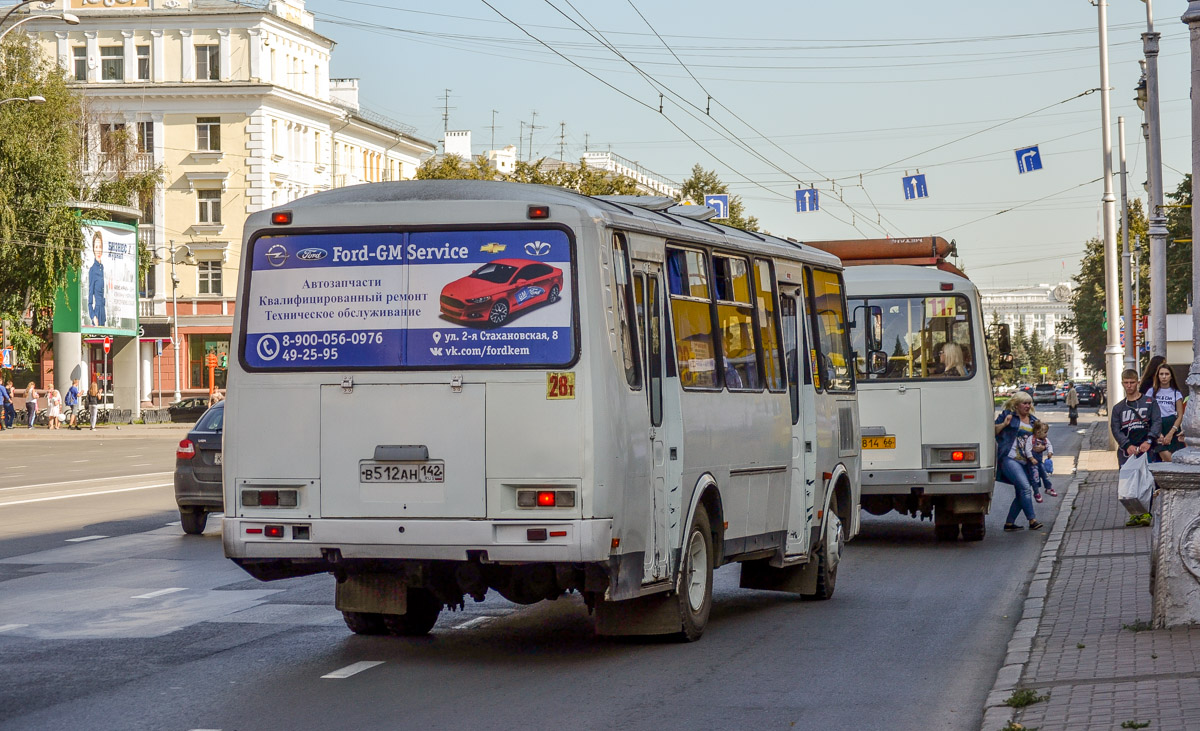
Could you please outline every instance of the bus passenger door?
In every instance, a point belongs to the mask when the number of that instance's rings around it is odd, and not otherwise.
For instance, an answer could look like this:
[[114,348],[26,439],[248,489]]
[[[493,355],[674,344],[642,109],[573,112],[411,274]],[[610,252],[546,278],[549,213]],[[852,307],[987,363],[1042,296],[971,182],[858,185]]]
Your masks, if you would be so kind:
[[815,520],[814,505],[816,488],[816,432],[815,391],[808,367],[808,349],[802,295],[797,289],[791,293],[781,292],[780,303],[788,389],[791,408],[792,432],[790,491],[786,531],[785,554],[786,558],[795,558],[809,553],[811,530]]
[[644,568],[644,582],[649,583],[669,577],[672,534],[677,533],[680,518],[682,433],[678,389],[666,389],[666,352],[661,270],[658,264],[639,263],[633,279],[645,355],[645,382],[648,401],[652,463],[651,486],[653,497],[653,510],[650,519],[653,550],[647,549]]

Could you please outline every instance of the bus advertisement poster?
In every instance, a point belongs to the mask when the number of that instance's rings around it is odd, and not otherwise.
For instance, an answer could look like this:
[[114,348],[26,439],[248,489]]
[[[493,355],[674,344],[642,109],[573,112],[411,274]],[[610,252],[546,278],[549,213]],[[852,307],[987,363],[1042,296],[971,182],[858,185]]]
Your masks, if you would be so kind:
[[245,362],[251,369],[286,369],[481,366],[485,367],[566,365],[574,356],[571,249],[567,235],[558,229],[518,231],[386,232],[265,236],[254,241],[245,330]]

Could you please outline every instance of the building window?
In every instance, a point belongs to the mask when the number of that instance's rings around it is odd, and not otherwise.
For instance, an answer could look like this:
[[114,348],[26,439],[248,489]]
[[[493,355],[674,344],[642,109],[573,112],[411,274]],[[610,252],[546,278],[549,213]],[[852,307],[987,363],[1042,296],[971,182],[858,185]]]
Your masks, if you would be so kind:
[[101,60],[101,80],[106,81],[124,81],[124,65],[123,46],[105,46],[100,48]]
[[144,153],[153,153],[154,149],[154,122],[143,121],[137,123],[138,135],[137,143],[139,152]]
[[[209,385],[208,374],[208,369],[205,363],[205,357],[210,353],[220,356],[230,354],[230,336],[226,334],[194,334],[187,336],[187,346],[189,366],[189,380],[188,387],[195,389],[207,389]],[[226,378],[227,370],[219,367],[214,370],[215,388],[222,389],[226,388]]]
[[221,149],[220,140],[220,117],[197,117],[197,151],[218,151]]
[[220,260],[198,261],[198,293],[202,295],[222,295],[222,264]]
[[320,165],[322,161],[322,144],[321,133],[318,131],[314,133],[314,157],[313,161],[315,165]]
[[271,150],[272,154],[279,154],[279,136],[278,121],[273,119],[272,119],[270,124],[271,136]]
[[121,123],[104,123],[99,126],[100,134],[100,151],[105,155],[113,155],[120,152],[124,140],[125,124]]
[[74,76],[74,80],[82,82],[87,82],[87,52],[85,46],[73,46]]
[[216,81],[220,80],[219,45],[196,45],[195,49],[196,59],[196,74],[197,80],[209,80]]
[[138,80],[148,81],[151,77],[150,50],[150,45],[140,45],[136,47],[137,59],[137,76]]
[[221,224],[221,190],[197,190],[198,206],[198,222],[202,224]]

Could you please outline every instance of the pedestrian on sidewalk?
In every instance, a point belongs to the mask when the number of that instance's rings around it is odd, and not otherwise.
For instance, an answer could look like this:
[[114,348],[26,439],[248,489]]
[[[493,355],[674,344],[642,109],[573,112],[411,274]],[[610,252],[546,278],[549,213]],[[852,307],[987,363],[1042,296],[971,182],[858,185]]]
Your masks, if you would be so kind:
[[6,428],[11,428],[11,423],[5,426],[5,419],[12,397],[4,384],[0,382],[0,431]]
[[98,409],[100,402],[99,392],[97,384],[93,380],[90,384],[85,400],[85,404],[89,411],[90,427],[91,431],[95,431],[98,414]]
[[1069,423],[1072,427],[1077,425],[1079,398],[1078,393],[1073,383],[1069,383],[1065,398],[1065,402],[1068,408],[1069,419]]
[[47,416],[48,428],[51,430],[58,430],[61,424],[62,410],[62,397],[59,391],[55,388],[51,388],[47,393]]
[[77,420],[80,404],[80,398],[79,379],[73,379],[72,384],[68,390],[64,398],[64,403],[69,414],[69,418],[68,429],[74,429],[78,430]]
[[[1161,416],[1156,400],[1140,392],[1137,371],[1127,368],[1122,374],[1122,383],[1126,398],[1113,407],[1110,419],[1110,429],[1118,444],[1117,449],[1118,463],[1123,466],[1129,457],[1149,453],[1161,435]],[[1130,515],[1126,526],[1150,525],[1150,514]]]
[[34,428],[37,413],[38,397],[34,382],[30,381],[27,385],[25,392],[25,400],[27,424],[27,428],[31,429]]
[[[1049,424],[1043,421],[1037,421],[1034,426],[1033,435],[1025,441],[1025,452],[1028,474],[1034,497],[1034,502],[1042,503],[1041,491],[1052,497],[1057,497],[1058,493],[1053,488],[1049,477],[1052,467],[1053,448],[1048,437],[1049,429]],[[1041,447],[1040,451],[1034,447]]]
[[1168,364],[1164,363],[1158,367],[1155,383],[1145,391],[1146,395],[1154,399],[1158,406],[1162,421],[1161,426],[1162,434],[1152,447],[1162,462],[1172,462],[1172,454],[1185,446],[1180,438],[1183,414],[1185,410],[1185,397],[1178,387],[1173,370]]
[[[995,423],[995,434],[998,468],[996,481],[1011,484],[1015,493],[1004,527],[1005,531],[1021,530],[1014,521],[1022,511],[1026,514],[1029,530],[1038,530],[1044,525],[1036,519],[1027,467],[1026,448],[1021,440],[1031,440],[1037,419],[1033,414],[1033,404],[1031,394],[1019,390],[1005,404]],[[1041,451],[1041,447],[1028,447],[1037,454]]]
[[16,417],[16,411],[15,402],[17,395],[15,387],[11,377],[5,384],[9,397],[8,401],[3,406],[3,417],[5,428],[14,428],[14,424]]

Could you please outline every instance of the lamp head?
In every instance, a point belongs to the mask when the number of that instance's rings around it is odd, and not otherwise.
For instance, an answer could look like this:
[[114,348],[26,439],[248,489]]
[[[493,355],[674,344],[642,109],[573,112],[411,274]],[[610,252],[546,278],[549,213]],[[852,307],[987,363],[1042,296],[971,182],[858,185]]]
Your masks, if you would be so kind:
[[73,25],[78,25],[80,21],[79,17],[71,13],[63,12],[60,16],[62,20],[68,24]]
[[1139,81],[1135,89],[1135,100],[1139,108],[1144,111],[1146,107],[1148,96],[1147,81],[1144,75]]
[[42,104],[46,102],[46,100],[43,96],[37,95],[31,95],[26,99],[30,102],[36,104]]

